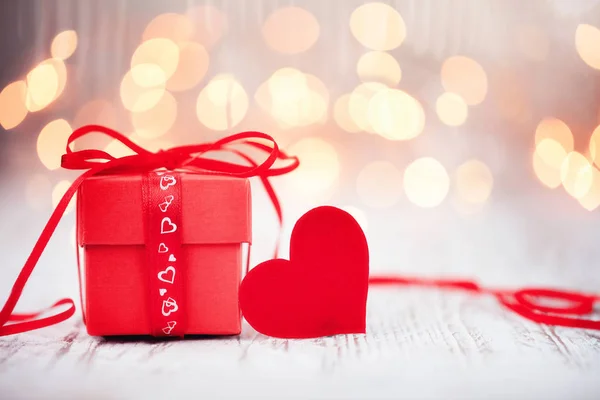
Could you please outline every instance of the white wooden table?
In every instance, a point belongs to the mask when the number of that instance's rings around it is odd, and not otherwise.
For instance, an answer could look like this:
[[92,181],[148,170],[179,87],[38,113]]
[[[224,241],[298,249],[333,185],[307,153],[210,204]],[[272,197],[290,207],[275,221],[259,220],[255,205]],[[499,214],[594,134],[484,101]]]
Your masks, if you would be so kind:
[[372,292],[369,302],[368,334],[331,337],[313,340],[278,340],[258,334],[246,325],[240,337],[222,338],[194,338],[181,341],[158,341],[147,339],[108,339],[88,337],[79,318],[35,332],[0,339],[0,398],[21,399],[35,398],[92,399],[144,398],[148,399],[191,398],[201,399],[214,398],[318,398],[487,399],[600,399],[600,333],[538,326],[506,313],[491,299],[467,297],[461,294],[406,289],[402,291],[377,289]]
[[[0,399],[159,399],[184,398],[198,399],[229,398],[281,399],[285,398],[426,399],[600,399],[600,332],[539,326],[507,312],[490,297],[474,297],[463,293],[414,288],[390,289],[373,288],[368,296],[368,334],[331,337],[313,340],[277,340],[258,334],[246,324],[240,337],[218,338],[193,338],[182,341],[158,341],[146,339],[107,339],[88,337],[79,315],[61,324],[34,332],[0,338]],[[538,284],[595,291],[600,280],[594,262],[598,253],[594,245],[597,222],[570,222],[559,216],[553,221],[545,215],[542,224],[536,223],[535,212],[530,210],[528,219],[520,219],[516,202],[508,215],[498,207],[462,233],[463,221],[445,221],[435,226],[437,236],[414,230],[402,243],[406,261],[396,272],[408,271],[416,275],[451,273],[461,276],[476,276],[488,285],[515,286]],[[0,301],[4,301],[21,266],[48,215],[48,210],[35,212],[22,204],[23,183],[5,184],[2,198],[0,238],[3,262],[0,271]],[[17,309],[25,311],[45,306],[63,295],[77,296],[77,288],[72,241],[73,216],[71,212],[61,224],[26,289]],[[386,253],[393,254],[395,244],[378,239],[382,225],[370,224],[368,237],[373,238],[374,273]],[[567,244],[565,233],[570,223],[577,225]],[[538,203],[532,203],[531,210],[539,209]],[[489,262],[477,263],[477,256]]]

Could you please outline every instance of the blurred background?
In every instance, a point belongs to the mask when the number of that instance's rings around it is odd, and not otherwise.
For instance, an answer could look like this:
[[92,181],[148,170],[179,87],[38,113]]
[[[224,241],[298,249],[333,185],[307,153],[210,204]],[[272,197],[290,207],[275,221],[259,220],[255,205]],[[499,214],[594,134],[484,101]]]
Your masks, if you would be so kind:
[[[78,173],[58,168],[68,135],[75,128],[92,122],[115,128],[150,150],[214,140],[245,129],[269,132],[288,153],[298,155],[303,165],[295,173],[272,179],[284,207],[285,223],[281,254],[286,257],[289,234],[297,217],[321,203],[339,206],[352,213],[366,231],[370,246],[373,273],[399,273],[472,277],[493,285],[555,285],[597,291],[600,287],[599,246],[600,154],[600,0],[396,0],[369,2],[353,0],[242,0],[103,0],[0,1],[0,165],[2,266],[0,292],[5,297],[52,209]],[[23,298],[21,305],[39,306],[61,294],[76,293],[73,208],[59,227],[34,275],[34,280],[54,282]],[[260,184],[253,182],[254,236],[252,264],[270,258],[277,235],[276,217]],[[127,154],[121,145],[99,136],[79,141],[75,147],[104,149],[114,155]]]

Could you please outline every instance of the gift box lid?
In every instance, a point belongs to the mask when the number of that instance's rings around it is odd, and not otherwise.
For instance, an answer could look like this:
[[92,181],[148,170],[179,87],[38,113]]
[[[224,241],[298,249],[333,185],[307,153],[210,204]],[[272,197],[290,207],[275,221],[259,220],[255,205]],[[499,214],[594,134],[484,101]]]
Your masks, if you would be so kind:
[[[215,244],[251,242],[251,209],[250,184],[248,179],[185,173],[182,173],[182,243],[187,244]],[[142,192],[142,175],[112,175],[91,177],[83,182],[79,189],[77,203],[78,232],[77,233],[78,245],[142,245],[145,240]]]

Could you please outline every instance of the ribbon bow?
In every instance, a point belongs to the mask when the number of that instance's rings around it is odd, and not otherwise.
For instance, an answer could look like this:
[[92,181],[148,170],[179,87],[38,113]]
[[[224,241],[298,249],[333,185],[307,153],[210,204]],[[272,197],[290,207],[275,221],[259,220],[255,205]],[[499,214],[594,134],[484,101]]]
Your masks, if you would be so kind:
[[[67,140],[66,153],[62,157],[61,164],[64,169],[85,170],[72,184],[63,196],[51,215],[15,282],[8,299],[0,312],[0,336],[14,334],[34,330],[61,322],[71,317],[75,311],[75,305],[72,299],[61,299],[46,309],[35,313],[23,314],[15,314],[13,311],[30,276],[71,200],[84,180],[94,175],[149,171],[161,168],[172,170],[185,170],[205,174],[246,178],[251,177],[259,177],[274,207],[280,226],[282,222],[282,213],[279,201],[269,181],[269,177],[282,175],[290,172],[297,168],[299,164],[297,157],[290,157],[280,150],[273,138],[265,133],[252,131],[243,132],[226,137],[215,142],[181,146],[153,153],[136,144],[119,132],[103,126],[95,125],[89,125],[76,129]],[[70,146],[74,141],[93,132],[102,133],[120,142],[136,154],[118,158],[102,150],[92,149],[73,151]],[[207,153],[226,152],[236,155],[247,163],[241,164],[222,161],[206,157]],[[247,153],[230,145],[240,145],[249,147],[267,155],[266,159],[260,163],[256,161]],[[67,309],[50,316],[38,318],[42,314],[67,305]],[[273,167],[277,160],[289,161],[287,165],[280,167]]]

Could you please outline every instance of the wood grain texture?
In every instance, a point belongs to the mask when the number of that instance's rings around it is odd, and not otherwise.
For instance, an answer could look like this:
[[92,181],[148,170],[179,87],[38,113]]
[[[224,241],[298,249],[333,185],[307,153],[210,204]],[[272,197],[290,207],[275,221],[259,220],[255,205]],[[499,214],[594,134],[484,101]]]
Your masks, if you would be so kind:
[[597,399],[600,393],[600,335],[588,331],[538,326],[506,312],[490,298],[469,296],[464,294],[408,288],[402,290],[372,289],[369,304],[367,335],[343,335],[312,340],[280,340],[259,335],[247,325],[239,337],[197,337],[179,341],[164,341],[147,338],[97,338],[88,336],[80,319],[75,318],[60,325],[17,336],[0,338],[0,387],[4,398],[209,398],[308,398],[505,399]]

